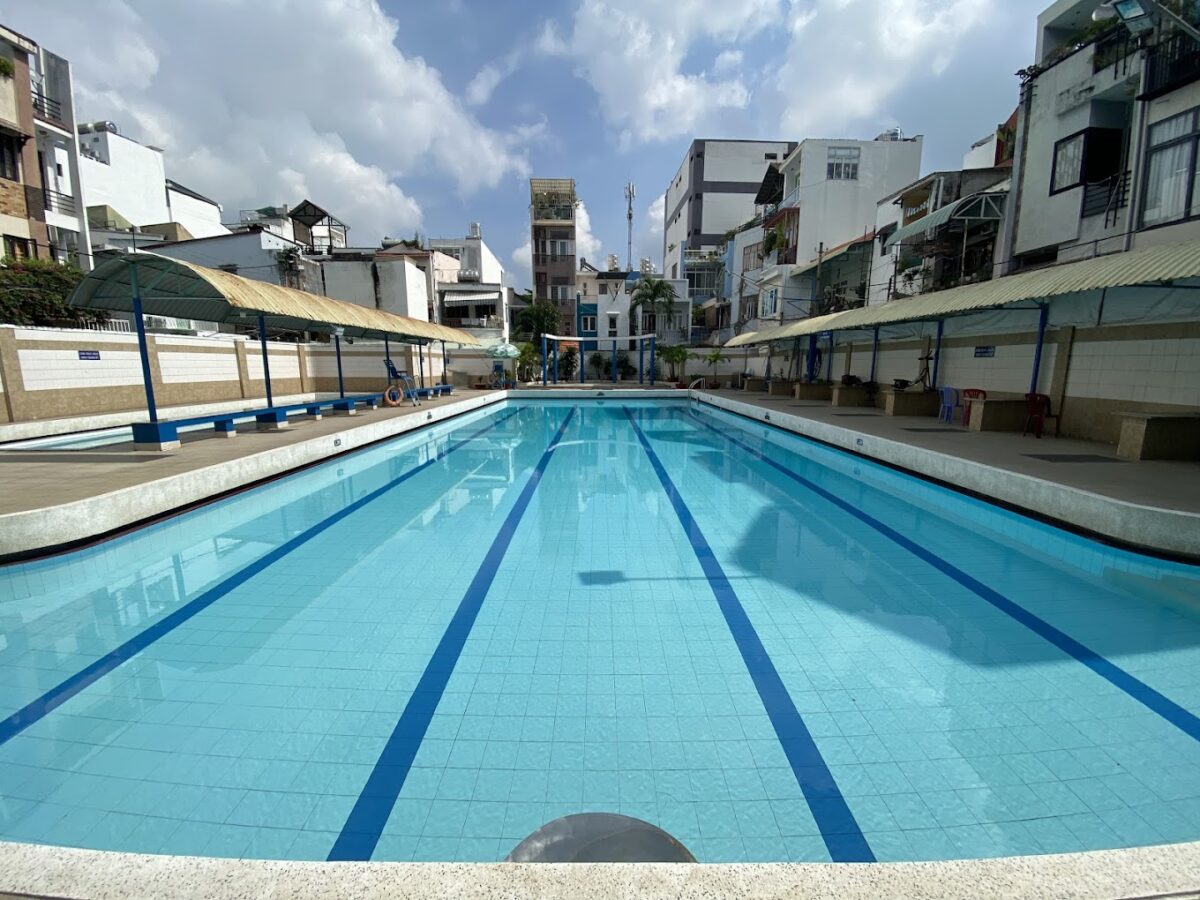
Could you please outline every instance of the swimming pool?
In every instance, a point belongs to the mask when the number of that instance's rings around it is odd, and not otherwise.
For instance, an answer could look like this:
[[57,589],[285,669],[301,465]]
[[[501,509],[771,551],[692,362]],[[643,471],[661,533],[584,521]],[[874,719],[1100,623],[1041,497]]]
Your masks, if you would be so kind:
[[0,570],[0,838],[139,852],[296,859],[498,860],[545,821],[580,811],[623,812],[668,829],[703,862],[944,859],[1092,849],[1200,839],[1200,571],[1110,548],[859,459],[691,401],[509,401],[345,457],[79,552]]

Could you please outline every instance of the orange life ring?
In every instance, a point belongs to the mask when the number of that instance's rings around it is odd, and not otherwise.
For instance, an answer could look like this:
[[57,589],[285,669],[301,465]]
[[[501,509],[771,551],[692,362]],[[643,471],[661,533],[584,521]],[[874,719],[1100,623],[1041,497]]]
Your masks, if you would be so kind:
[[398,407],[403,401],[403,393],[397,386],[390,386],[384,391],[383,402],[386,407]]

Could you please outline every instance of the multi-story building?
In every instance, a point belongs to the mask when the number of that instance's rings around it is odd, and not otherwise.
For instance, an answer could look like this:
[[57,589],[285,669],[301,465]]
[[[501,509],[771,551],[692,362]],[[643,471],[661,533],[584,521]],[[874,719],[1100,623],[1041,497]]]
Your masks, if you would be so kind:
[[923,137],[904,138],[898,128],[870,140],[806,139],[764,179],[759,195],[763,227],[762,261],[756,326],[817,314],[825,306],[864,303],[871,265],[862,248],[874,238],[878,200],[914,181],[919,173]]
[[427,240],[428,248],[456,259],[460,264],[456,280],[438,281],[434,317],[437,322],[469,331],[482,339],[507,340],[509,315],[507,305],[508,294],[504,288],[504,267],[483,240],[479,223],[471,223],[468,235],[463,238],[440,238]]
[[348,246],[348,226],[343,222],[311,201],[305,200],[290,209],[286,204],[239,211],[238,221],[228,226],[233,231],[253,227],[262,228],[303,246],[312,252],[323,252]]
[[[753,217],[756,196],[768,166],[789,156],[797,146],[797,142],[695,139],[691,144],[678,170],[665,191],[663,273],[671,279],[687,277],[687,251],[693,251],[693,260],[703,260],[706,254],[716,253],[725,242],[727,233]],[[693,296],[710,295],[712,285],[706,284],[693,291]]]
[[1117,19],[1105,30],[1091,21],[1100,0],[1058,0],[1038,15],[1036,63],[1023,71],[1010,205],[997,262],[1002,273],[1157,244],[1172,243],[1200,238],[1200,159],[1196,158],[1200,135],[1200,44],[1165,18],[1146,22],[1154,26],[1135,36]]
[[533,178],[530,182],[531,247],[534,300],[552,302],[559,309],[561,334],[575,334],[576,274],[576,210],[578,203],[574,180]]
[[[228,234],[230,230],[222,225],[220,204],[166,177],[164,153],[160,148],[145,145],[121,134],[116,124],[109,120],[78,125],[82,190],[94,249],[124,249],[136,243],[141,247],[154,240],[182,240]],[[134,227],[146,234],[147,239],[133,233]]]
[[14,31],[0,26],[0,230],[3,236],[3,256],[38,257],[74,262],[86,270],[91,268],[88,227],[80,190],[79,152],[76,137],[71,69],[68,62]]
[[[627,338],[654,333],[660,345],[687,343],[690,303],[687,297],[687,282],[682,279],[667,279],[676,292],[677,301],[671,314],[667,316],[645,309],[631,311],[633,293],[642,279],[657,277],[652,274],[613,268],[601,270],[581,259],[576,278],[578,292],[575,334],[580,335],[582,351],[609,350],[612,345],[610,341],[588,341],[587,338]],[[628,341],[627,350],[637,350],[637,342]]]

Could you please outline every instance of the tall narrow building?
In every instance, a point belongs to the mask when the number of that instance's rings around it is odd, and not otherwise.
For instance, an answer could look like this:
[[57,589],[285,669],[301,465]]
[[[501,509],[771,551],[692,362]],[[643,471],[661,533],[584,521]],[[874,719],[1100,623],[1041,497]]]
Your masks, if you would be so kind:
[[576,273],[576,216],[577,198],[574,179],[552,179],[532,178],[530,184],[531,256],[535,300],[552,302],[558,309],[560,316],[559,334],[575,334]]

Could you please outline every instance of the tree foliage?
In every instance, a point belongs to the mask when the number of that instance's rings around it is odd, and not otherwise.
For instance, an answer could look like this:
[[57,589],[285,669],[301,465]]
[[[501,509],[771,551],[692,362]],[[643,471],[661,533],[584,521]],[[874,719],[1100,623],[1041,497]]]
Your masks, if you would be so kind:
[[637,310],[661,315],[665,318],[669,318],[673,311],[674,305],[679,299],[674,287],[670,282],[660,278],[643,278],[638,283],[631,296],[630,309],[631,319]]
[[529,334],[534,345],[540,347],[542,335],[554,333],[559,323],[559,313],[556,307],[551,304],[542,302],[536,302],[519,312],[517,320],[518,329],[524,334]]
[[69,327],[108,321],[109,315],[107,311],[77,308],[68,305],[67,300],[84,275],[77,267],[41,259],[14,259],[6,256],[0,266],[0,322],[21,325]]
[[668,365],[670,374],[669,381],[677,381],[683,379],[687,361],[690,356],[689,347],[682,345],[668,346],[660,348],[658,354],[662,361]]

